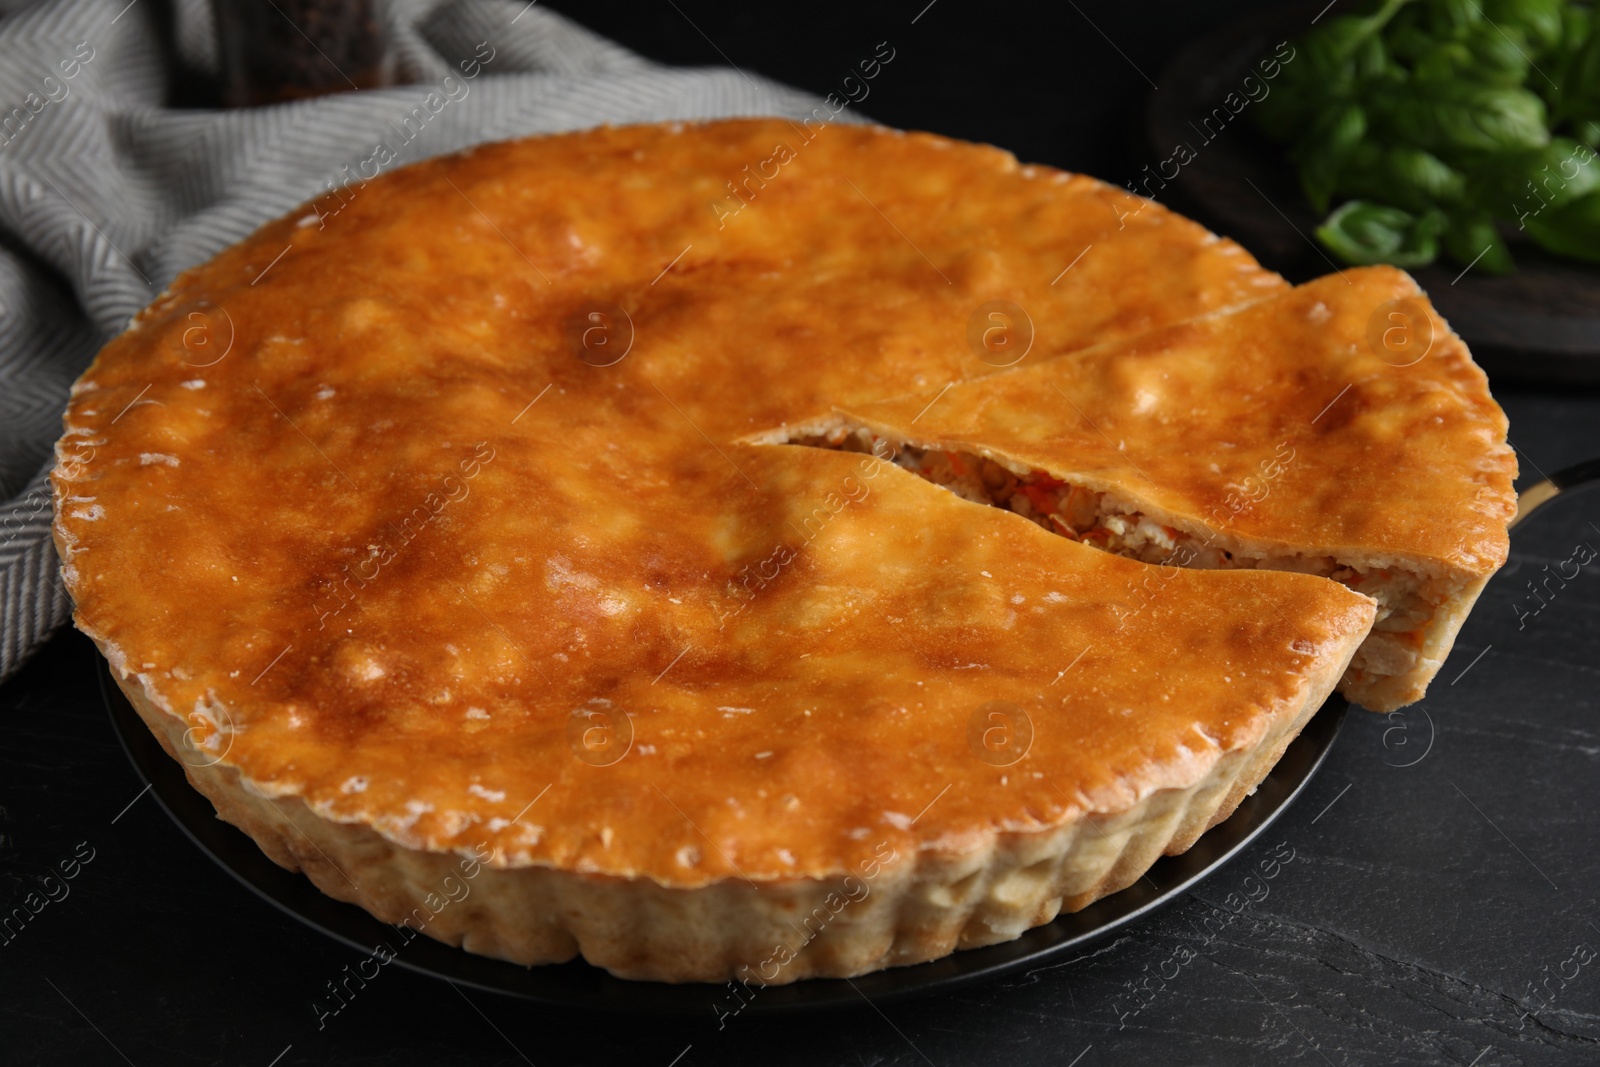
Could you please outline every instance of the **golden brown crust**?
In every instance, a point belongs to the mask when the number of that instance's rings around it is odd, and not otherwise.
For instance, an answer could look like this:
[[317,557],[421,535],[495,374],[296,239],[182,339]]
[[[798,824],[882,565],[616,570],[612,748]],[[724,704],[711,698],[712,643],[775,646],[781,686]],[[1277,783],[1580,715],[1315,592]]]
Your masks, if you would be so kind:
[[[1346,663],[1374,617],[1371,601],[1311,576],[1259,572],[1166,574],[1059,540],[1016,518],[958,500],[890,465],[832,452],[736,444],[749,432],[998,368],[963,346],[974,310],[991,298],[1027,305],[1044,357],[1177,322],[1284,286],[1237,249],[1152,204],[1131,215],[1116,190],[975,146],[875,129],[829,128],[804,145],[732,216],[724,187],[795,131],[786,122],[744,121],[693,127],[636,127],[496,145],[411,167],[272,225],[181,279],[98,357],[74,391],[56,473],[57,537],[80,626],[95,638],[146,717],[197,737],[219,763],[194,779],[278,860],[300,865],[335,896],[343,891],[266,812],[295,810],[336,854],[386,870],[418,870],[485,843],[507,885],[559,887],[508,902],[468,947],[528,961],[584,954],[623,973],[680,978],[723,973],[749,946],[716,949],[684,971],[607,918],[554,933],[551,912],[578,883],[631,887],[633,900],[710,889],[708,900],[810,893],[890,847],[904,872],[1044,848],[1098,816],[1140,825],[1153,796],[1183,799],[1179,831],[1147,838],[1109,874],[1034,886],[1017,919],[985,921],[994,939],[1132,879],[1152,857],[1196,828],[1238,797]],[[981,941],[958,908],[816,972],[848,973]],[[1018,763],[999,767],[972,744],[973,725],[995,701],[1032,720],[1033,745]],[[1114,641],[1108,593],[1154,582],[1159,595]],[[416,888],[404,879],[361,903],[387,916]],[[613,348],[584,345],[598,320]]]

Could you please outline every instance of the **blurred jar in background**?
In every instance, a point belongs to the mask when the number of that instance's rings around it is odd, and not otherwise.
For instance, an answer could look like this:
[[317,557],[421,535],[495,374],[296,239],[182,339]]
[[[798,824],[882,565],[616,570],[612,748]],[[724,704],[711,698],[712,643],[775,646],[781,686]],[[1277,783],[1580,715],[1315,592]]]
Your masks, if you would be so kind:
[[287,101],[357,88],[373,88],[392,84],[392,68],[385,34],[373,0],[212,0],[218,45],[219,69],[225,103],[231,106],[250,106]]

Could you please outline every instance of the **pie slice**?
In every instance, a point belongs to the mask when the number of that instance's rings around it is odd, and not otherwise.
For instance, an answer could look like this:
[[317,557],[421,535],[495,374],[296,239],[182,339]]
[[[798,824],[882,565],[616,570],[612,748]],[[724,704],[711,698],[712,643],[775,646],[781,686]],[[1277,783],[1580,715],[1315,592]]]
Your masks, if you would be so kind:
[[[55,474],[56,540],[79,626],[97,642],[132,703],[222,815],[330,894],[469,950],[530,964],[584,957],[623,976],[674,981],[852,975],[1003,939],[1124,885],[1233,809],[1341,676],[1373,622],[1373,600],[1311,574],[1159,568],[1060,538],[1019,516],[961,499],[875,456],[740,442],[752,433],[971,377],[1012,382],[1029,359],[1093,368],[1096,342],[1130,339],[1286,290],[1284,282],[1197,225],[1089,179],[1021,165],[1000,150],[880,129],[756,120],[608,129],[482,147],[328,194],[181,277],[104,350],[73,389]],[[1327,484],[1283,478],[1281,492],[1329,499]],[[1136,589],[1157,591],[1143,611],[1122,610]]]
[[[1378,601],[1377,622],[1340,685],[1346,696],[1382,712],[1421,699],[1485,582],[1507,559],[1507,524],[1515,513],[1515,457],[1505,442],[1506,419],[1489,394],[1485,377],[1409,276],[1389,267],[1347,270],[1245,306],[947,389],[939,394],[851,407],[828,420],[766,436],[863,451],[892,449],[898,463],[969,499],[1004,507],[1072,540],[1166,567],[1293,570],[1332,578]],[[1145,611],[1159,594],[1139,592],[1120,604],[1125,619]]]

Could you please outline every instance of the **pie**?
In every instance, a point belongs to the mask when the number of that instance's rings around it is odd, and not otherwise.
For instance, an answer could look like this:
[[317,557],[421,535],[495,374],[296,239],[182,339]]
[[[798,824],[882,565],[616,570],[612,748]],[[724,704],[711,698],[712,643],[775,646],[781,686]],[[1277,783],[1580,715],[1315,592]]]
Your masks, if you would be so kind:
[[[1236,246],[1151,202],[984,147],[878,128],[745,120],[612,128],[484,146],[331,192],[183,275],[104,349],[73,390],[55,472],[56,538],[78,625],[97,642],[133,706],[220,814],[330,895],[468,950],[531,965],[582,957],[625,978],[770,984],[867,972],[1004,940],[1118,889],[1231,813],[1339,682],[1386,705],[1420,689],[1483,578],[1503,559],[1512,465],[1483,376],[1402,274],[1374,270],[1293,290]],[[1271,487],[1220,531],[1238,566],[1153,564],[1135,540],[1150,521],[1195,538],[1216,493],[1244,476]],[[1355,351],[1370,301],[1400,293],[1424,310],[1435,350],[1413,367],[1378,365]],[[982,459],[1048,506],[1022,515],[928,461]],[[1369,645],[1423,603],[1435,606],[1414,647],[1403,674]],[[1388,560],[1418,585],[1373,599],[1344,570],[1371,574]],[[1266,474],[1281,430],[1295,457]],[[1242,387],[1233,352],[1265,375]]]

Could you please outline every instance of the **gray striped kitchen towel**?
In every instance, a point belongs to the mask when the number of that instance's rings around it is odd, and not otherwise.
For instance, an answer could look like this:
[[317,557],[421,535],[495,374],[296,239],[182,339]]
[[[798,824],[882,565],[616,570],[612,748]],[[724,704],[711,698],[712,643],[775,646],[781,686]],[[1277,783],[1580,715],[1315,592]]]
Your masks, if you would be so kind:
[[[164,108],[169,61],[215,72],[216,60],[208,0],[181,0],[169,6],[138,0],[0,1],[0,502],[0,681],[11,674],[69,615],[50,532],[51,508],[47,476],[68,388],[97,350],[181,272],[320,192],[386,141],[404,163],[490,140],[612,123],[745,115],[808,116],[821,100],[734,69],[683,69],[655,65],[526,0],[389,0],[380,8],[396,57],[399,86],[232,112]],[[170,13],[177,21],[169,33],[155,23]]]

